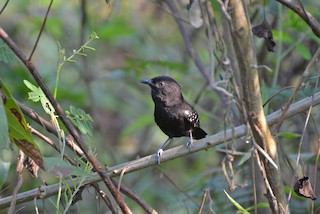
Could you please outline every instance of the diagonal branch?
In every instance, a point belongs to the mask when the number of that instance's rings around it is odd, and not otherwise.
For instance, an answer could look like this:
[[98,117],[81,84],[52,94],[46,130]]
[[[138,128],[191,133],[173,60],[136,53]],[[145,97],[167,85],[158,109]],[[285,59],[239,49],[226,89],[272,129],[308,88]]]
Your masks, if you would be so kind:
[[[222,144],[235,139],[243,137],[246,133],[246,129],[245,124],[237,127],[233,130],[230,129],[225,131],[222,131],[216,134],[200,140],[194,143],[191,151],[183,145],[175,147],[171,149],[165,150],[162,157],[162,162],[164,162],[184,156],[189,154],[208,149],[217,145]],[[140,170],[144,168],[150,167],[157,164],[155,155],[150,155],[130,162],[117,165],[108,169],[107,174],[111,177],[119,176],[123,169],[126,168],[126,173],[131,173],[131,172]],[[54,195],[58,192],[59,184],[54,184],[54,185],[39,187],[44,191],[40,191],[40,189],[35,189],[24,192],[17,195],[17,204],[22,203],[33,200],[33,199],[41,196],[41,198],[47,198]],[[291,105],[286,116],[288,118],[305,111],[311,106],[320,105],[320,91],[314,95],[314,99],[312,101],[312,97],[305,98]],[[266,117],[269,126],[276,124],[279,120],[281,116],[282,110],[279,110],[271,114]],[[13,196],[10,196],[0,199],[0,210],[9,206]],[[84,183],[84,185],[101,181],[101,177],[95,174],[93,176],[87,179]],[[71,181],[69,179],[66,183],[72,185],[77,184],[77,180]],[[67,187],[62,186],[63,189]],[[45,194],[42,193],[45,191]]]
[[296,1],[286,0],[275,0],[277,1],[294,11],[297,14],[309,25],[315,35],[317,35],[320,39],[320,24],[314,17],[314,16],[307,11],[305,9],[300,1],[299,0],[297,4]]
[[0,37],[10,48],[15,54],[23,63],[27,68],[48,99],[54,108],[57,114],[69,132],[73,137],[81,149],[84,153],[87,159],[92,165],[94,169],[99,175],[102,179],[117,203],[121,209],[125,213],[131,213],[131,212],[126,203],[122,199],[120,194],[117,189],[111,181],[110,177],[106,176],[106,171],[104,166],[98,161],[94,155],[84,143],[81,137],[78,132],[66,116],[63,110],[50,91],[42,79],[36,68],[31,61],[28,61],[26,57],[19,47],[15,44],[1,26],[0,28]]

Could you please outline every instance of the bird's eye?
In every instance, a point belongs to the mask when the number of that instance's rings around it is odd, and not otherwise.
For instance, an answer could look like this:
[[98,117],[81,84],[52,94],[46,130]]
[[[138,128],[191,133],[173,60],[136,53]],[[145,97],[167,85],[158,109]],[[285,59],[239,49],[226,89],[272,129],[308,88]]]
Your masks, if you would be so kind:
[[159,82],[159,86],[164,86],[165,85],[164,82]]

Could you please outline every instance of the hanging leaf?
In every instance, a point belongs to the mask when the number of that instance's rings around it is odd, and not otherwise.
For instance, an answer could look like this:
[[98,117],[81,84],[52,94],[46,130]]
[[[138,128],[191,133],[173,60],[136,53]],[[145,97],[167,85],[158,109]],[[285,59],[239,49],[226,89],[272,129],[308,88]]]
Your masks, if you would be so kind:
[[303,197],[313,199],[311,200],[316,200],[316,197],[311,186],[311,185],[310,181],[308,177],[304,176],[304,177],[298,180],[294,186],[294,190],[298,195]]
[[252,31],[254,35],[260,38],[264,38],[265,40],[265,44],[267,48],[268,51],[273,52],[274,52],[274,48],[276,45],[276,44],[273,39],[273,36],[270,25],[269,24],[265,18],[264,20],[261,24],[256,26],[252,28]]
[[[201,10],[200,4],[202,4],[205,2],[202,0],[192,0],[194,1],[190,1],[190,4],[188,9],[189,11],[188,16],[189,14],[189,17],[190,23],[193,27],[198,28],[202,26],[204,22]],[[201,6],[204,7],[204,5]]]
[[10,141],[18,146],[19,149],[25,153],[28,157],[32,158],[35,162],[40,168],[44,169],[43,161],[43,157],[38,146],[34,141],[31,133],[27,126],[26,121],[19,107],[13,98],[1,79],[0,80],[0,89],[3,97],[5,95],[5,100],[4,105],[7,118],[8,122],[9,134]]
[[32,176],[37,178],[38,176],[38,171],[39,167],[34,161],[34,160],[29,157],[28,157],[24,160],[23,164],[24,166],[29,172]]

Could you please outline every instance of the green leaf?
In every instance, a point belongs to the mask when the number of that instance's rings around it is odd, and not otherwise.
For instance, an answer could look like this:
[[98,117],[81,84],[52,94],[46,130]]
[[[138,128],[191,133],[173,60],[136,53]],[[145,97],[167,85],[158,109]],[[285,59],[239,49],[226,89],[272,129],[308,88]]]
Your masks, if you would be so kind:
[[1,174],[0,179],[0,189],[5,182],[7,178],[10,166],[10,162],[7,162],[3,161],[0,157],[0,176]]
[[280,137],[289,138],[293,139],[291,138],[297,138],[301,137],[301,134],[296,133],[282,132],[281,134],[280,132],[278,136]]
[[28,98],[34,102],[38,102],[41,98],[42,95],[43,97],[43,93],[41,89],[39,88],[38,88],[28,81],[27,80],[23,80],[24,84],[33,92],[29,92],[28,94],[29,96]]
[[256,208],[269,208],[270,207],[269,203],[265,202],[261,202],[263,203],[259,203],[254,206],[251,206],[246,209],[247,211],[254,210]]
[[66,114],[67,116],[75,126],[79,129],[81,133],[87,135],[92,136],[92,123],[93,121],[90,115],[85,113],[85,111],[79,108],[75,108],[75,107],[71,105],[69,108],[69,112],[67,109]]
[[46,113],[50,115],[55,112],[54,108],[53,107],[43,92],[40,87],[37,87],[33,85],[33,84],[26,80],[23,80],[24,84],[32,91],[28,93],[29,97],[29,99],[33,101],[34,102],[38,102],[40,99],[42,106]]
[[0,129],[0,150],[5,149],[3,148],[8,148],[9,142],[9,132],[7,119],[5,111],[5,108],[3,102],[7,101],[6,100],[5,97],[2,93],[0,90],[0,93]]
[[9,63],[17,62],[18,61],[15,55],[9,47],[1,40],[0,41],[0,62]]
[[228,198],[237,209],[244,214],[251,214],[238,203],[224,190],[224,191]]
[[310,52],[309,49],[307,49],[304,45],[299,43],[298,45],[297,43],[296,49],[298,54],[302,56],[304,59],[308,60],[312,59],[310,58],[312,57]]
[[4,105],[9,127],[9,137],[11,142],[16,144],[20,150],[22,150],[28,157],[32,158],[35,162],[40,168],[44,169],[43,161],[43,157],[38,146],[34,141],[31,133],[27,126],[26,121],[21,111],[21,110],[8,90],[5,86],[2,80],[0,78],[0,89],[5,100]]

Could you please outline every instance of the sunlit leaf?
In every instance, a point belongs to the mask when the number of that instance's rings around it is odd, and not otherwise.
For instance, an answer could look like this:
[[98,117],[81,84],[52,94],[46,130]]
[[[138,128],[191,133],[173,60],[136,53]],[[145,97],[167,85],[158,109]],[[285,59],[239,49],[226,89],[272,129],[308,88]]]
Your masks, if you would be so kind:
[[254,206],[249,207],[246,209],[247,211],[254,210],[256,208],[269,208],[270,207],[269,203],[265,202],[261,202],[263,203],[259,203]]
[[33,85],[33,84],[26,80],[23,80],[24,84],[32,91],[28,93],[29,97],[29,99],[33,101],[34,102],[38,102],[40,99],[40,101],[45,112],[49,114],[49,115],[55,112],[54,108],[53,107],[43,92],[40,87],[37,87]]
[[250,214],[249,212],[238,203],[224,190],[224,191],[228,198],[231,202],[238,210],[244,214]]
[[280,137],[289,138],[297,138],[301,137],[301,134],[297,133],[283,132],[281,134],[280,132],[278,136]]

